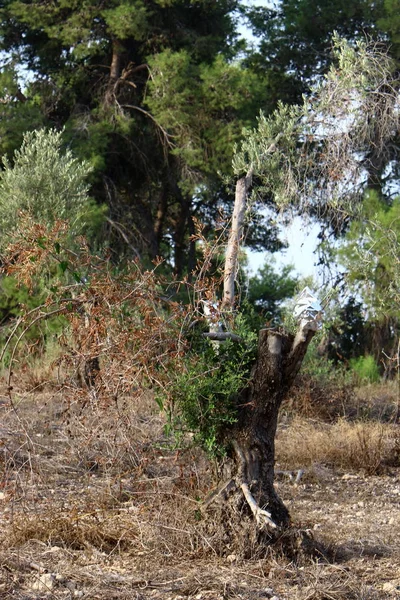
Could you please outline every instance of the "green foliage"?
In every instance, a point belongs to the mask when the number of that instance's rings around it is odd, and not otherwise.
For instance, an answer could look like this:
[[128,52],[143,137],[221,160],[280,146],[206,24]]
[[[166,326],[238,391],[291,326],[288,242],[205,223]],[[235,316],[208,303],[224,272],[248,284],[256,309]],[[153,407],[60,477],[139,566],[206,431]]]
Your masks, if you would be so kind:
[[175,145],[173,153],[181,158],[189,168],[209,175],[218,172],[229,172],[233,146],[240,139],[243,126],[251,124],[262,99],[264,92],[262,80],[238,64],[230,64],[220,55],[211,63],[196,64],[188,50],[173,52],[169,49],[150,58],[149,63],[152,75],[148,88],[149,93],[146,101],[158,123],[172,134]]
[[[114,0],[109,2],[106,9],[100,9],[90,0],[84,0],[78,4],[73,0],[46,5],[39,2],[29,3],[22,1],[8,2],[8,12],[16,20],[34,30],[40,26],[49,40],[58,40],[60,44],[68,47],[71,54],[76,60],[88,57],[99,52],[99,47],[106,45],[107,35],[123,40],[132,35],[141,40],[146,36],[149,12],[141,0]],[[48,43],[48,50],[56,51],[55,45]],[[44,61],[45,57],[39,56]]]
[[[19,283],[13,276],[2,276],[0,283],[0,319],[3,325],[0,331],[0,343],[3,348],[7,341],[11,330],[15,325],[14,318],[22,317],[46,302],[47,296],[46,286],[43,280],[39,279],[34,289]],[[66,322],[63,316],[58,315],[43,322],[39,322],[26,330],[14,358],[25,364],[29,357],[43,356],[46,352],[48,347],[53,346],[58,336],[66,326]],[[3,366],[8,367],[11,355],[9,348],[3,357]],[[19,336],[25,328],[23,318],[14,335]]]
[[20,315],[22,309],[27,312],[42,303],[44,299],[44,294],[34,294],[27,288],[18,284],[15,278],[11,276],[1,278],[0,308],[1,320],[3,322],[11,317]]
[[350,366],[352,370],[355,374],[360,383],[374,383],[379,381],[380,377],[379,368],[373,356],[369,355],[365,356],[356,358],[350,360]]
[[253,305],[256,311],[261,313],[266,320],[274,322],[280,320],[282,307],[282,303],[286,300],[293,297],[298,285],[298,278],[292,276],[293,269],[292,265],[284,266],[278,274],[275,270],[273,264],[266,262],[262,267],[258,269],[257,274],[249,278],[247,299],[249,304]]
[[395,199],[390,207],[374,192],[369,192],[365,199],[359,219],[353,222],[342,245],[338,251],[339,262],[346,268],[348,282],[353,292],[360,297],[372,316],[379,317],[399,316],[398,303],[400,296],[399,278],[400,274],[399,252],[400,246],[400,198]]
[[[0,311],[2,321],[8,324],[13,317],[22,317],[49,301],[53,290],[57,290],[62,279],[81,283],[81,278],[69,269],[69,251],[77,248],[76,237],[84,233],[93,241],[104,219],[104,207],[98,207],[89,196],[87,178],[90,172],[88,165],[77,160],[69,150],[62,152],[62,134],[53,130],[41,130],[25,133],[22,147],[15,152],[13,164],[4,156],[4,169],[0,174],[0,247],[4,251],[9,244],[15,244],[16,261],[22,260],[20,242],[25,237],[30,226],[36,221],[37,225],[28,250],[29,262],[41,266],[40,275],[17,282],[14,277],[2,277]],[[44,346],[66,325],[60,316],[36,324],[28,329],[17,352],[28,355],[32,346],[37,351],[43,351]],[[58,241],[52,244],[45,235],[46,227],[53,228],[58,220],[70,220],[71,226],[63,237],[63,249]],[[39,256],[50,242],[55,260],[50,269],[42,264]],[[23,323],[16,332],[23,331]],[[6,327],[3,334],[8,335],[9,331]]]
[[328,386],[335,385],[342,386],[350,383],[351,378],[345,364],[338,363],[319,352],[320,345],[323,340],[324,332],[320,332],[312,341],[302,364],[302,375],[306,378],[317,382],[322,386]]
[[0,78],[0,156],[5,155],[11,157],[12,153],[22,144],[23,136],[27,129],[31,130],[43,127],[46,122],[46,117],[42,114],[38,98],[34,96],[30,98],[25,97],[21,91],[18,82],[18,77],[16,72],[12,65],[7,65],[1,69]]
[[[237,176],[250,171],[260,180],[259,192],[272,197],[276,205],[282,209],[294,206],[297,211],[310,213],[324,219],[335,232],[342,231],[350,219],[355,217],[368,185],[381,183],[382,167],[387,146],[395,142],[395,133],[398,129],[397,84],[393,61],[378,45],[360,42],[353,46],[335,35],[333,40],[335,61],[324,78],[314,85],[309,95],[298,106],[288,106],[281,103],[271,116],[260,115],[257,127],[244,133],[244,140],[236,150],[232,165]],[[397,182],[396,173],[391,170],[390,184]]]
[[195,443],[203,447],[211,455],[222,455],[229,441],[223,435],[237,419],[237,395],[245,386],[249,379],[251,368],[255,360],[257,345],[257,336],[249,327],[247,320],[242,314],[237,314],[235,322],[234,332],[242,337],[241,343],[229,341],[222,343],[208,341],[198,332],[193,335],[189,352],[182,359],[176,370],[172,383],[168,390],[170,401],[170,413],[171,425],[176,433],[193,432]]
[[303,110],[301,106],[290,106],[280,103],[278,107],[269,117],[261,113],[258,119],[258,127],[250,131],[243,131],[244,138],[240,146],[236,148],[233,160],[233,170],[237,176],[241,176],[251,168],[262,181],[261,193],[273,193],[275,202],[279,205],[286,205],[292,201],[298,192],[298,188],[294,173],[291,172],[293,159],[297,152],[299,135],[301,130],[299,126]]
[[[209,227],[214,227],[221,199],[230,208],[217,171],[230,171],[230,153],[243,125],[251,122],[263,101],[262,80],[232,61],[237,55],[235,28],[238,0],[154,0],[111,0],[106,3],[70,0],[48,4],[26,0],[9,0],[0,7],[0,47],[5,62],[14,66],[25,97],[9,94],[10,82],[3,80],[7,104],[1,104],[0,143],[9,154],[18,144],[23,131],[50,124],[65,128],[65,136],[77,156],[92,165],[91,190],[98,204],[108,204],[110,221],[104,229],[106,240],[112,247],[115,258],[134,255],[153,260],[164,252],[179,274],[189,267],[194,217],[206,221]],[[205,190],[202,203],[193,198],[193,189]],[[156,97],[152,106],[154,88],[163,88],[162,98]],[[7,121],[13,114],[16,122],[7,127]],[[165,70],[167,81],[162,78],[160,67]],[[36,120],[35,107],[41,120]],[[28,71],[29,81],[23,79]]]
[[340,361],[348,362],[352,358],[364,355],[367,350],[371,350],[369,342],[370,340],[371,327],[366,318],[366,311],[361,302],[357,301],[354,297],[350,297],[346,301],[340,308],[334,318],[328,323],[327,338],[328,342],[327,349],[327,355],[336,363]]
[[104,209],[95,205],[88,195],[89,185],[86,181],[91,170],[86,163],[79,162],[68,149],[62,153],[62,132],[40,130],[26,133],[20,150],[16,150],[13,165],[7,158],[3,158],[4,169],[0,175],[0,226],[1,244],[3,248],[11,240],[22,213],[26,213],[39,222],[52,224],[57,220],[69,219],[71,225],[71,239],[82,233],[90,234],[95,231],[104,214]]
[[260,38],[259,48],[252,59],[259,70],[272,71],[281,83],[287,101],[300,100],[302,92],[306,91],[308,85],[328,70],[331,59],[331,37],[336,30],[342,38],[349,40],[362,39],[376,33],[376,23],[383,14],[382,2],[371,2],[367,0],[318,0],[282,0],[271,7],[259,5],[247,8],[247,14],[254,33]]
[[400,25],[399,4],[398,0],[383,0],[383,6],[382,15],[378,22],[379,28],[384,32],[389,35],[391,46],[391,50],[398,61],[400,58]]

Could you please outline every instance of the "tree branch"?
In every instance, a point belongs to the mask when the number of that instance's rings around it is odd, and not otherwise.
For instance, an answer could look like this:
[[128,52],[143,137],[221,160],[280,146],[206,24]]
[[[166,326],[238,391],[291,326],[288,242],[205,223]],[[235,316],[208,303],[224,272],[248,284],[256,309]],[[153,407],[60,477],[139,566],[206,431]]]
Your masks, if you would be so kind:
[[242,483],[240,487],[249,506],[254,516],[257,523],[261,528],[267,525],[272,528],[275,529],[277,526],[271,518],[271,513],[259,507],[250,491],[249,487],[247,483]]
[[241,337],[233,333],[229,332],[222,332],[218,331],[216,332],[206,332],[202,334],[204,338],[205,337],[211,340],[220,341],[225,341],[229,339],[236,342],[242,342],[243,340]]
[[235,297],[235,283],[238,267],[238,259],[240,243],[242,237],[244,220],[246,208],[247,195],[252,183],[253,169],[251,166],[246,175],[237,180],[236,187],[234,208],[232,218],[232,224],[228,240],[225,259],[224,276],[223,307],[228,308],[233,308]]

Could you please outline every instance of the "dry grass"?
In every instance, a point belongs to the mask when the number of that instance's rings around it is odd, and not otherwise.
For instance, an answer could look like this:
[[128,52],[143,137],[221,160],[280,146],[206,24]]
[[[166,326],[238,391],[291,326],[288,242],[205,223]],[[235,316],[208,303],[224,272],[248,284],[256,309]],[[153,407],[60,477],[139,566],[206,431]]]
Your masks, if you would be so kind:
[[[91,600],[159,600],[214,600],[271,598],[275,595],[280,600],[374,600],[396,597],[397,574],[391,566],[398,554],[393,542],[370,538],[377,549],[367,555],[365,538],[372,535],[362,531],[363,523],[369,522],[367,507],[351,509],[356,500],[349,500],[349,483],[341,479],[341,472],[372,474],[374,495],[383,476],[377,477],[390,460],[393,465],[397,440],[395,426],[374,420],[325,422],[303,417],[285,417],[276,442],[280,468],[313,470],[315,483],[308,477],[294,485],[290,482],[279,483],[280,492],[291,507],[296,522],[321,523],[320,541],[353,549],[341,553],[344,563],[317,561],[306,554],[295,563],[277,546],[269,549],[261,561],[254,556],[244,560],[236,548],[225,548],[222,558],[219,545],[200,524],[200,502],[215,485],[213,467],[200,452],[177,452],[164,435],[164,421],[150,395],[144,395],[134,405],[127,396],[106,409],[94,397],[87,406],[69,401],[68,391],[61,393],[49,390],[40,394],[22,394],[16,397],[15,411],[4,401],[1,407],[0,510],[3,527],[0,532],[0,597],[30,600],[82,597]],[[326,465],[335,484],[330,493],[323,479],[318,479],[314,465]],[[367,398],[372,407],[379,401],[379,415],[386,401],[381,390]],[[312,514],[322,503],[334,507],[330,526],[329,515]],[[366,512],[360,523],[353,520],[354,510]],[[361,480],[356,479],[351,493],[361,490]],[[367,502],[369,491],[364,491],[360,504]],[[395,532],[396,523],[391,525],[388,518],[386,527]],[[375,522],[381,509],[373,507]],[[379,535],[384,535],[378,522]]]
[[400,389],[398,380],[365,385],[358,387],[344,382],[339,379],[337,382],[333,381],[323,384],[316,379],[299,375],[288,397],[285,401],[281,412],[282,416],[301,416],[308,419],[316,419],[328,422],[332,422],[342,418],[349,420],[371,420],[383,422],[395,422],[400,404]]
[[361,471],[370,475],[380,472],[387,465],[392,465],[398,460],[399,434],[396,426],[375,422],[362,421],[358,422],[349,422],[343,419],[331,424],[307,420],[301,417],[295,417],[289,424],[281,428],[278,434],[276,443],[278,463],[285,469],[298,469],[320,464],[336,469]]

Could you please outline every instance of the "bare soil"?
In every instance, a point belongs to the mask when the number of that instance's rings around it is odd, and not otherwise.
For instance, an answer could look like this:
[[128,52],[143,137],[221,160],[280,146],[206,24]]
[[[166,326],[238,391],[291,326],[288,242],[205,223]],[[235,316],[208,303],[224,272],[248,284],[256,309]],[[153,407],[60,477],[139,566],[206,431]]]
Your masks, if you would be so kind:
[[50,391],[15,394],[12,406],[6,396],[0,398],[0,598],[24,600],[84,598],[92,600],[118,599],[213,600],[221,599],[327,600],[400,598],[400,468],[386,464],[373,475],[316,461],[309,466],[280,464],[278,455],[276,485],[292,516],[294,532],[299,532],[299,551],[291,554],[283,550],[285,544],[277,544],[244,559],[237,548],[226,548],[224,552],[204,532],[201,522],[201,501],[214,486],[213,466],[201,453],[191,450],[177,451],[164,433],[164,422],[151,398],[144,396],[139,406],[131,406],[128,399],[104,408],[94,397],[85,407],[71,405],[68,394]]

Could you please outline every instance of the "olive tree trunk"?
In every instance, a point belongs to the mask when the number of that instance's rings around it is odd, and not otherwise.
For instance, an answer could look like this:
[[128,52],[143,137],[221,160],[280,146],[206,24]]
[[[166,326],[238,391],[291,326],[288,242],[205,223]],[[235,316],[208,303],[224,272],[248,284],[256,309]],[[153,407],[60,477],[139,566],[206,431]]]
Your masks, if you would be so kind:
[[[289,512],[275,490],[274,485],[275,441],[279,409],[299,370],[309,344],[315,332],[299,330],[296,336],[278,330],[264,329],[259,333],[258,355],[248,385],[238,397],[238,420],[234,427],[226,432],[229,448],[229,456],[225,464],[229,464],[229,475],[218,487],[205,502],[204,510],[213,510],[216,506],[225,513],[225,523],[233,529],[237,529],[238,521],[245,519],[255,522],[258,532],[262,535],[287,527],[290,522]],[[224,470],[226,475],[227,468],[221,470],[221,477]]]

